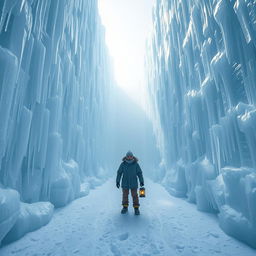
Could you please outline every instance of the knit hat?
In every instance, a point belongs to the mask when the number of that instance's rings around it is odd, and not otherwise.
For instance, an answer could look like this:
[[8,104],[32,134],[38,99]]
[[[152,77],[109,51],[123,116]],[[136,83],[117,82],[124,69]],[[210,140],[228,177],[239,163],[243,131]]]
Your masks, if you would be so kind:
[[126,153],[126,157],[132,156],[133,158],[133,154],[130,150]]

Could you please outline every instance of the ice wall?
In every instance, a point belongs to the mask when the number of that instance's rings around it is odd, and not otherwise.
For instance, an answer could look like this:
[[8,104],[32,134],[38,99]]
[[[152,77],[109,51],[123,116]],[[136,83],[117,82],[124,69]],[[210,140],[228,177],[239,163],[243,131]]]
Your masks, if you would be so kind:
[[42,200],[51,201],[56,206],[62,206],[79,195],[80,183],[85,176],[97,176],[100,168],[99,164],[104,165],[101,157],[104,147],[102,142],[104,138],[102,110],[106,108],[109,87],[111,80],[108,55],[105,47],[104,30],[99,18],[97,0],[50,0],[46,1],[36,0],[2,0],[0,4],[0,146],[0,182],[5,187],[9,187],[20,192],[21,200],[30,203]]
[[220,226],[229,234],[256,248],[256,116],[256,4],[254,0],[207,0],[203,1],[171,0],[158,0],[153,12],[154,27],[152,37],[148,45],[148,55],[146,59],[146,64],[148,68],[148,88],[152,105],[151,109],[162,157],[161,167],[164,173],[162,182],[171,193],[177,196],[186,196],[190,202],[196,203],[199,210],[219,213]]

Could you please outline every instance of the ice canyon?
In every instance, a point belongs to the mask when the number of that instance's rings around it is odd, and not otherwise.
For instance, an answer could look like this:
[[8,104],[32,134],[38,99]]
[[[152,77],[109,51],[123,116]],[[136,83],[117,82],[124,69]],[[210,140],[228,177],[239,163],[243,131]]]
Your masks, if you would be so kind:
[[[146,113],[117,86],[110,54],[105,41],[105,28],[102,23],[96,0],[0,0],[0,246],[0,256],[6,245],[21,238],[27,233],[47,225],[58,210],[68,207],[71,203],[90,196],[91,191],[102,186],[107,190],[123,154],[132,148],[139,157],[147,178],[159,185],[151,186],[169,200],[166,190],[176,203],[181,202],[196,204],[197,210],[216,217],[220,228],[228,235],[255,249],[256,245],[256,33],[256,0],[156,0],[152,12],[152,31],[147,40],[145,59],[146,75],[145,83],[147,107]],[[175,247],[178,255],[207,255],[203,254],[187,254],[181,245]],[[111,244],[112,255],[122,255],[115,245]],[[130,236],[124,233],[119,240],[124,241]],[[100,206],[94,210],[100,213]],[[167,203],[161,207],[169,207]]]

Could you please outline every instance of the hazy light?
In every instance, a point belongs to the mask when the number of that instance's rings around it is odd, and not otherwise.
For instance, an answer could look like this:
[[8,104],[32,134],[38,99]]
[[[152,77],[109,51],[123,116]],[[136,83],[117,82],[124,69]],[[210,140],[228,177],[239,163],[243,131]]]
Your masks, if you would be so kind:
[[120,86],[132,97],[137,101],[141,103],[141,98],[143,94],[144,70],[144,59],[146,39],[151,28],[152,21],[151,20],[152,8],[154,0],[99,0],[99,9],[103,24],[106,28],[106,40],[110,53],[113,58],[114,64],[115,77],[118,84]]

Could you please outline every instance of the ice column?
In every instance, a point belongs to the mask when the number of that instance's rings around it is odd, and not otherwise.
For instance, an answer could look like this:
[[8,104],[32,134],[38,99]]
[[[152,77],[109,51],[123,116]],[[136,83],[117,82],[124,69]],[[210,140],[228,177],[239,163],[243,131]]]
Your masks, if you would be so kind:
[[109,88],[112,80],[108,55],[105,45],[105,33],[98,14],[97,0],[77,0],[73,1],[63,0],[35,1],[21,0],[2,0],[0,4],[0,138],[0,182],[5,187],[10,187],[17,190],[21,196],[21,200],[27,202],[35,202],[41,200],[50,200],[56,206],[62,206],[79,195],[80,181],[86,176],[97,176],[99,167],[103,164],[99,156],[103,150],[101,146],[104,134],[103,129],[104,125],[102,111],[106,109]]
[[177,196],[186,196],[189,201],[196,203],[199,210],[219,213],[221,227],[228,233],[256,247],[256,213],[255,209],[256,199],[256,138],[255,133],[256,127],[256,5],[254,0],[213,0],[197,1],[175,0],[171,1],[158,0],[153,12],[153,31],[152,36],[148,43],[148,55],[146,59],[146,64],[148,68],[148,88],[152,107],[151,111],[154,121],[162,156],[162,168],[166,170],[162,182],[171,193]]

